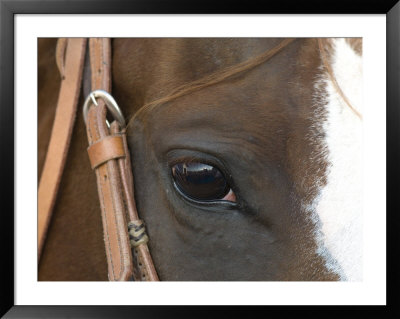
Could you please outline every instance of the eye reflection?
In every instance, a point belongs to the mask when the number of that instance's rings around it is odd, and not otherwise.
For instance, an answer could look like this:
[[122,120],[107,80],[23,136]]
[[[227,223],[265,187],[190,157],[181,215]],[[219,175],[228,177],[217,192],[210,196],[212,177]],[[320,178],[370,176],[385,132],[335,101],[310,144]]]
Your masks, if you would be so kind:
[[230,187],[221,171],[216,167],[200,162],[183,162],[176,164],[171,168],[176,187],[186,196],[192,199],[200,201],[224,200],[235,201],[235,197]]

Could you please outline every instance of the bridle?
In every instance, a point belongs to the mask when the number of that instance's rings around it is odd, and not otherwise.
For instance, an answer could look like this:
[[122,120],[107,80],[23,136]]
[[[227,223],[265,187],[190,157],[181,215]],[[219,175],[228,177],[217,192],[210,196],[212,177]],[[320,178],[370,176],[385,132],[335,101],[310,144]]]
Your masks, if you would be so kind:
[[[148,238],[143,221],[139,218],[135,202],[130,157],[126,137],[126,129],[125,120],[116,102],[110,93],[111,89],[111,40],[107,38],[90,38],[89,40],[82,38],[63,38],[58,41],[56,53],[57,64],[62,80],[52,132],[38,191],[38,262],[40,257],[56,198],[71,138],[78,101],[83,81],[91,81],[91,91],[84,102],[83,113],[89,142],[88,153],[91,165],[96,175],[102,219],[109,280],[116,281],[159,281],[147,244]],[[333,76],[332,70],[327,66],[325,49],[319,39],[319,47],[322,59],[329,75]],[[356,112],[337,84],[338,90],[353,111]],[[90,78],[83,79],[85,60]],[[109,113],[113,119],[110,125],[107,119]],[[279,50],[282,43],[270,50]],[[88,46],[89,54],[84,58]]]
[[[96,175],[102,218],[105,245],[108,267],[108,276],[110,281],[158,281],[158,277],[147,245],[148,239],[143,221],[139,219],[134,198],[130,157],[125,132],[125,120],[114,98],[110,95],[111,87],[111,41],[107,38],[91,38],[88,43],[89,51],[90,72],[91,92],[86,98],[83,108],[83,112],[89,142],[88,153],[91,166]],[[60,39],[57,45],[56,57],[62,80],[55,118],[49,146],[38,191],[38,259],[39,259],[50,220],[67,154],[77,107],[78,98],[81,90],[87,40],[80,38]],[[114,118],[110,124],[107,119],[107,112]]]

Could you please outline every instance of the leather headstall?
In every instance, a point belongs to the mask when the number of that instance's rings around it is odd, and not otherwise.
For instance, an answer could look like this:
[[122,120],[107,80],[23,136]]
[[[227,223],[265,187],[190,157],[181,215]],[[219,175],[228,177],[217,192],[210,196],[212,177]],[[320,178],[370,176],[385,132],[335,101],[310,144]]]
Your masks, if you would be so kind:
[[[108,266],[108,276],[110,281],[159,281],[147,244],[148,238],[146,234],[143,221],[139,219],[135,203],[132,171],[130,157],[126,137],[125,121],[116,102],[110,94],[111,90],[111,40],[107,38],[90,38],[88,42],[89,51],[91,90],[84,103],[84,115],[89,143],[88,152],[91,166],[96,175],[103,227],[105,247]],[[53,128],[51,142],[56,131],[57,117],[60,105],[65,104],[65,98],[60,95],[68,95],[70,108],[76,108],[77,101],[82,84],[82,77],[86,44],[86,39],[69,38],[59,40],[57,48],[57,64],[62,72],[62,81],[55,122]],[[39,225],[38,231],[39,249],[39,257],[50,218],[52,208],[48,203],[46,209],[40,209],[49,199],[40,192],[41,188],[49,187],[44,179],[47,161],[53,162],[49,156],[51,141],[39,187]],[[64,94],[62,89],[67,80],[73,88]],[[60,153],[64,158],[60,161],[65,163],[65,158],[68,148],[67,144]],[[68,73],[71,68],[77,75],[71,80]],[[106,118],[113,118],[111,125]],[[53,159],[62,156],[53,154]],[[57,193],[58,184],[56,186],[53,193]],[[61,177],[63,167],[59,168]],[[49,201],[54,204],[55,197]],[[60,124],[63,130],[65,124]],[[69,145],[70,135],[67,139]]]

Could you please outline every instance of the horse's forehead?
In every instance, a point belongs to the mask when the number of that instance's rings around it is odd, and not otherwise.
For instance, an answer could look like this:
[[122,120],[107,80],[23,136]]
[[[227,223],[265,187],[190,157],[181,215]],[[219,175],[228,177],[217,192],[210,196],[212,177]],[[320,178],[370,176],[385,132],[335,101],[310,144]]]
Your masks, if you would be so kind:
[[114,39],[113,46],[113,78],[114,84],[118,91],[123,90],[127,95],[138,87],[142,90],[131,95],[133,100],[138,100],[138,107],[153,100],[164,96],[179,86],[195,80],[226,67],[232,66],[264,52],[279,43],[280,39],[260,39],[240,38],[232,39],[218,38],[214,39],[200,38],[165,38],[161,39]]
[[[205,128],[212,128],[215,134],[224,130],[231,131],[231,136],[238,135],[259,141],[259,147],[264,147],[266,156],[284,161],[288,155],[294,158],[303,158],[297,153],[292,155],[293,151],[288,154],[284,148],[287,137],[291,136],[290,141],[294,141],[293,146],[301,151],[301,155],[307,156],[309,149],[306,144],[311,140],[303,138],[314,124],[323,120],[322,110],[319,106],[322,102],[315,99],[315,82],[321,74],[320,62],[315,42],[310,41],[300,41],[269,61],[238,77],[211,86],[179,98],[159,107],[157,112],[151,111],[147,114],[148,120],[147,125],[151,126],[150,132],[163,132],[155,139],[160,140],[168,137],[163,133],[169,129],[178,127],[182,130],[186,126],[193,129],[197,123]],[[300,166],[294,166],[299,175],[304,173]],[[166,76],[161,72],[160,77]]]

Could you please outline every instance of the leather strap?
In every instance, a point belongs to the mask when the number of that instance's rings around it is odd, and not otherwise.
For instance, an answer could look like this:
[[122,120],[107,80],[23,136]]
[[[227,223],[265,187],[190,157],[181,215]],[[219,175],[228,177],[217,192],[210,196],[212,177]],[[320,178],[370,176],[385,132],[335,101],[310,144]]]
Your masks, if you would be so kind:
[[[131,247],[135,250],[133,251],[134,271],[134,278],[138,281],[159,281],[159,279],[154,264],[148,248],[147,242],[148,238],[142,242],[140,237],[136,240],[132,238],[132,233],[129,228],[134,224],[138,223],[144,225],[144,224],[139,218],[134,197],[134,190],[133,185],[134,185],[131,162],[127,143],[125,130],[122,130],[122,138],[126,156],[118,159],[118,163],[121,175],[122,188],[127,212],[129,220],[128,229],[129,230]],[[118,127],[115,122],[111,125],[111,129],[114,134],[118,134]]]
[[[127,224],[125,217],[122,199],[122,195],[118,190],[120,187],[120,181],[118,177],[117,164],[115,159],[111,159],[95,168],[101,209],[106,253],[108,265],[108,272],[109,280],[114,281],[125,281],[131,279],[133,271],[132,264],[132,257],[130,249],[129,239],[125,227]],[[100,89],[110,92],[111,85],[110,72],[110,66],[111,48],[109,39],[96,39],[89,39],[92,90],[96,90]],[[89,150],[108,138],[110,134],[105,122],[107,109],[103,101],[99,99],[97,101],[98,105],[94,106],[89,109],[87,124],[87,129],[89,144]]]
[[[88,151],[92,166],[96,174],[102,216],[105,245],[108,265],[109,279],[121,281],[126,280],[158,280],[156,272],[149,253],[146,241],[142,240],[135,248],[132,255],[130,234],[128,232],[128,221],[139,221],[133,198],[133,182],[129,155],[124,128],[121,128],[118,122],[114,121],[109,128],[106,121],[107,107],[102,99],[96,99],[97,105],[92,105],[89,109],[87,119],[87,129],[89,144]],[[110,39],[97,38],[89,40],[92,90],[102,90],[110,92],[111,86],[111,50]]]
[[96,168],[100,165],[112,159],[116,159],[125,156],[125,152],[122,137],[117,135],[113,135],[102,139],[99,141],[91,145],[88,149],[88,153],[92,168],[92,169]]
[[[117,169],[116,159],[111,159],[95,168],[102,218],[105,247],[108,265],[108,272],[109,280],[114,281],[125,281],[131,279],[133,270],[132,267],[132,258],[128,236],[125,226],[127,224],[124,212],[124,208],[120,188],[120,182]],[[87,130],[90,146],[101,141],[103,136],[106,138],[105,131],[100,129],[97,124],[98,112],[103,113],[105,118],[106,110],[105,105],[99,103],[98,107],[93,107],[89,110],[87,126]]]
[[82,80],[82,74],[86,43],[86,39],[80,38],[73,38],[71,39],[60,39],[57,48],[57,62],[61,75],[62,79],[55,117],[50,140],[42,174],[40,180],[38,191],[38,262],[40,259],[41,253],[54,206],[68,151],[75,119],[77,106]]

